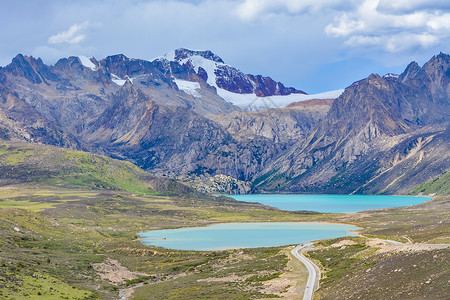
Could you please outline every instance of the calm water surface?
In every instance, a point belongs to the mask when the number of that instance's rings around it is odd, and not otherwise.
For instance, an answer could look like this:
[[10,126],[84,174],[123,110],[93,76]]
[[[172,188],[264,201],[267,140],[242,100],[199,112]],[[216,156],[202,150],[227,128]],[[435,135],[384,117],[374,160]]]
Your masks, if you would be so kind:
[[394,196],[380,195],[341,195],[307,194],[251,194],[247,195],[226,195],[240,201],[251,202],[257,202],[284,210],[295,211],[306,210],[311,211],[335,213],[354,212],[365,210],[414,205],[422,203],[431,199],[427,197]]
[[315,240],[333,238],[344,236],[352,236],[357,234],[349,230],[358,230],[359,228],[352,225],[310,222],[306,223],[237,223],[217,224],[205,227],[201,227],[151,231],[137,234],[141,237],[143,244],[147,245],[160,246],[166,248],[185,250],[221,250],[228,249],[279,246],[304,243]]

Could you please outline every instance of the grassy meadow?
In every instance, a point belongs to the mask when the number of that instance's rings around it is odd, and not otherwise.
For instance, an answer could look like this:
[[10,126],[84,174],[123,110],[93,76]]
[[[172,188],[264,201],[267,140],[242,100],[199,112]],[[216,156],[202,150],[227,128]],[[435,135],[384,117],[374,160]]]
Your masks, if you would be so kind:
[[[276,247],[219,251],[181,251],[141,245],[136,233],[144,231],[206,225],[223,222],[295,222],[318,221],[349,223],[363,228],[360,237],[346,238],[348,244],[335,247],[342,239],[320,241],[309,255],[322,267],[323,277],[316,299],[350,299],[351,291],[360,296],[367,290],[380,299],[389,299],[386,294],[376,292],[381,287],[389,291],[389,295],[400,296],[401,285],[390,285],[386,278],[401,277],[407,283],[410,296],[420,296],[426,292],[441,296],[445,288],[443,278],[448,278],[448,262],[441,259],[449,254],[448,249],[431,249],[403,252],[389,251],[380,253],[377,245],[372,242],[377,238],[424,243],[449,243],[450,231],[449,225],[450,197],[442,196],[420,205],[347,214],[327,214],[311,212],[288,212],[253,203],[238,202],[226,197],[215,197],[197,192],[184,184],[151,175],[129,163],[93,154],[48,146],[17,142],[0,142],[0,299],[118,299],[124,295],[128,299],[227,299],[300,298],[307,275],[305,268],[289,254],[290,247]],[[416,259],[421,261],[421,276],[413,276],[414,267]],[[358,278],[364,278],[366,285],[354,285]],[[398,268],[412,273],[401,273]],[[413,289],[414,284],[422,288]]]

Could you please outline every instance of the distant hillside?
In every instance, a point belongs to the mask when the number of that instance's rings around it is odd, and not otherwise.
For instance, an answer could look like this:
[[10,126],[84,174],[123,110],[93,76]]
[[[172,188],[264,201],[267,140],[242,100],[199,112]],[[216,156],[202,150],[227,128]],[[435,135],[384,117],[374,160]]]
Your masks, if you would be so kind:
[[0,187],[12,184],[31,184],[57,186],[67,188],[121,190],[135,193],[152,194],[181,195],[198,194],[190,188],[171,179],[151,175],[127,161],[122,161],[91,153],[66,149],[52,146],[23,142],[12,142],[0,140]]
[[449,195],[450,193],[450,171],[447,171],[447,172],[415,188],[415,189],[410,193],[415,195],[420,194],[429,195],[433,194],[442,195]]

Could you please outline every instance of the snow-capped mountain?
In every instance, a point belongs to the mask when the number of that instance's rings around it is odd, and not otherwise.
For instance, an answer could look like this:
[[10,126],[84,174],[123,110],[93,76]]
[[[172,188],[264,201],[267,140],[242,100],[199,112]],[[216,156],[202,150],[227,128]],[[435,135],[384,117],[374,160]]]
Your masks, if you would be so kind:
[[[77,57],[82,66],[94,72],[102,70],[113,85],[122,86],[128,80],[139,88],[146,90],[150,96],[155,96],[155,86],[162,85],[182,92],[187,97],[183,102],[190,101],[189,107],[197,107],[197,111],[207,114],[207,110],[214,114],[228,111],[223,109],[224,104],[216,104],[222,101],[245,110],[263,110],[269,108],[276,108],[285,107],[291,103],[313,99],[336,99],[344,90],[331,91],[319,94],[309,95],[302,91],[291,87],[285,87],[281,82],[277,82],[271,78],[260,75],[245,74],[238,69],[225,63],[223,59],[209,50],[203,51],[198,51],[180,48],[152,60],[130,59],[123,55],[113,55],[99,61],[82,56]],[[164,98],[163,103],[179,105],[178,96],[170,92],[164,91],[165,97],[160,94],[156,97],[156,101]],[[217,110],[211,108],[215,105],[221,107]]]
[[[238,69],[227,64],[218,56],[209,50],[205,51],[196,51],[181,48],[168,53],[161,57],[156,58],[152,62],[158,65],[168,73],[173,76],[178,87],[180,89],[191,95],[199,95],[195,91],[201,87],[184,79],[186,74],[179,73],[179,65],[183,66],[188,72],[193,73],[206,82],[209,86],[214,87],[218,95],[227,101],[242,108],[253,110],[258,110],[275,107],[283,107],[293,102],[317,98],[321,98],[321,95],[308,95],[304,92],[291,87],[286,87],[280,82],[276,82],[271,78],[258,75],[245,74]],[[343,91],[334,91],[330,94],[326,94],[327,98],[336,98]]]

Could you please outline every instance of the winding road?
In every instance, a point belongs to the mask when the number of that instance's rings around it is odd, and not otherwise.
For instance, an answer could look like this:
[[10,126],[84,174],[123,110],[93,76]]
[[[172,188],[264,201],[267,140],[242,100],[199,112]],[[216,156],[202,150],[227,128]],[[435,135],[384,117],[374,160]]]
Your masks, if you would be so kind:
[[308,268],[309,275],[304,293],[303,300],[313,300],[313,293],[317,290],[319,286],[320,272],[317,266],[313,263],[300,252],[300,250],[305,248],[309,248],[313,246],[311,243],[299,245],[290,252],[301,262]]
[[[303,255],[301,251],[302,249],[309,248],[313,247],[312,243],[297,245],[291,252],[296,258],[306,266],[309,273],[309,275],[305,289],[304,294],[303,300],[313,300],[313,293],[319,288],[320,272],[319,268],[310,260]],[[411,239],[406,237],[409,242],[407,244],[391,240],[382,240],[389,243],[394,246],[412,246],[410,247],[419,246],[425,246],[436,249],[449,248],[450,244],[418,244],[412,243]]]

